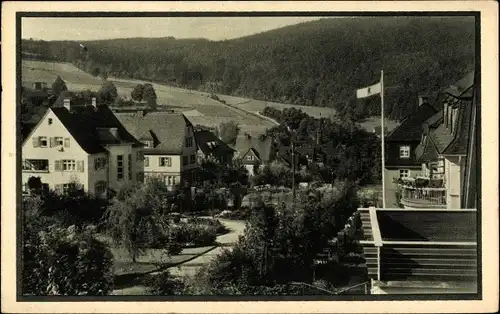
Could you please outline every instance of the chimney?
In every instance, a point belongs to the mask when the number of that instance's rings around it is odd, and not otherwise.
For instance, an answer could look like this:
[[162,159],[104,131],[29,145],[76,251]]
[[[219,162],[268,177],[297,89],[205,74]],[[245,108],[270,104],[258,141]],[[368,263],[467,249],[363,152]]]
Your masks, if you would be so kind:
[[428,97],[423,95],[420,95],[418,98],[418,105],[420,106],[425,103],[428,103]]
[[65,98],[64,101],[64,106],[69,112],[71,108],[71,100],[69,98]]
[[96,110],[97,106],[96,97],[92,97],[92,105]]

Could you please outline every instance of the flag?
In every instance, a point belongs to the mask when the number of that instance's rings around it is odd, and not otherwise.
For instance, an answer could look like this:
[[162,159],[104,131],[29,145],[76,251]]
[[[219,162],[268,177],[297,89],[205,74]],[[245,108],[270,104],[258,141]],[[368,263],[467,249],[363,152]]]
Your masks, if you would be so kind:
[[381,93],[381,82],[376,83],[376,84],[363,88],[357,90],[356,93],[357,98],[364,98],[372,96]]

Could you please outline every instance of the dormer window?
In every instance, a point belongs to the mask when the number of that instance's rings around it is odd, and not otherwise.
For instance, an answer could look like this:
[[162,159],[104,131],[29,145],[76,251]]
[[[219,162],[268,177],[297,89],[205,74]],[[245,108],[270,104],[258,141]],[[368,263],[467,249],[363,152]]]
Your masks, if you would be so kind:
[[249,155],[245,158],[249,161],[253,161],[254,160],[254,156],[253,155]]
[[146,146],[144,147],[150,148],[154,148],[154,144],[152,140],[146,140],[148,141],[144,141],[143,144]]
[[402,145],[404,146],[400,146],[400,148],[399,152],[400,158],[409,158],[410,156],[410,146],[408,145]]

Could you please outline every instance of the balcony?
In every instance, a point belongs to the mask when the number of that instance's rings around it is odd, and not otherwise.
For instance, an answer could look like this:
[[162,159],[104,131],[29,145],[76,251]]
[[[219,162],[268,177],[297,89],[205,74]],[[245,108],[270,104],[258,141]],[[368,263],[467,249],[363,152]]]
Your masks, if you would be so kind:
[[398,195],[399,203],[405,208],[417,209],[424,208],[434,208],[438,209],[447,207],[446,200],[446,188],[443,183],[443,180],[419,177],[417,178],[403,178],[395,181],[398,187]]

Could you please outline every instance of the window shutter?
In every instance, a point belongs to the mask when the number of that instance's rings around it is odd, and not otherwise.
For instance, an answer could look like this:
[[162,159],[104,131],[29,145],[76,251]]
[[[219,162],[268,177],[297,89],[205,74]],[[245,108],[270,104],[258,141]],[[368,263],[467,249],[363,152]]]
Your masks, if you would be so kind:
[[95,170],[98,170],[98,166],[97,163],[98,159],[96,158],[94,158],[94,166]]
[[64,147],[69,148],[70,146],[70,138],[65,138],[64,141]]
[[63,185],[61,184],[55,184],[55,192],[58,194],[62,194],[63,189]]
[[81,161],[77,161],[77,170],[80,172],[84,172],[84,162],[82,159]]
[[51,137],[50,140],[50,144],[49,144],[51,148],[57,145],[55,143],[55,138],[53,137]]
[[161,163],[162,157],[159,157],[158,160],[158,165],[160,166],[163,164]]
[[56,160],[55,163],[55,171],[62,171],[62,161],[60,160]]
[[172,162],[171,157],[168,157],[167,159],[167,163],[168,167],[171,167],[172,166]]
[[33,147],[40,147],[40,138],[38,137],[33,137]]

